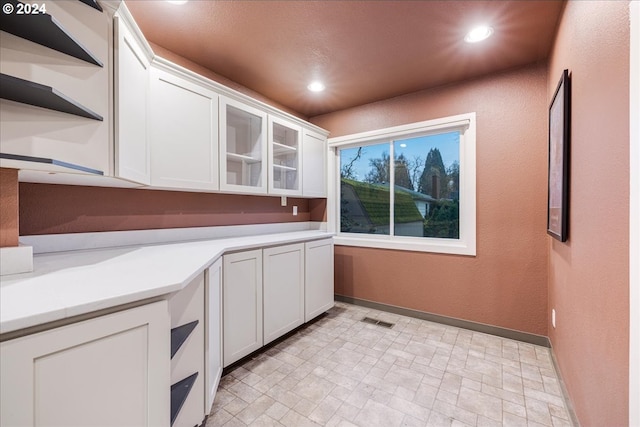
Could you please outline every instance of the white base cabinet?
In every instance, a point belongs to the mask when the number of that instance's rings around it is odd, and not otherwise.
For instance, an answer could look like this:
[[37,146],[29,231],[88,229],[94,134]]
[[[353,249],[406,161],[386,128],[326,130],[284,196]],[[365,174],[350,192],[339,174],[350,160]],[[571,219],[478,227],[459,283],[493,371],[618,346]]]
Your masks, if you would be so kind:
[[166,300],[7,341],[0,344],[0,364],[1,390],[0,424],[4,426],[63,426],[67,427],[116,426],[169,426],[169,413],[166,409],[169,398],[169,314]]
[[304,305],[305,309],[304,319],[306,323],[334,306],[334,247],[332,238],[305,243],[305,290],[304,295],[305,301]]
[[263,346],[263,321],[262,250],[254,250],[224,255],[223,274],[224,278],[223,293],[224,363],[225,367],[258,349]]
[[323,313],[334,305],[333,248],[333,238],[272,247],[224,255],[223,308],[224,324],[223,328],[224,368],[230,365]]
[[299,326],[304,323],[304,243],[268,248],[263,250],[264,274],[263,281],[264,341],[265,345]]

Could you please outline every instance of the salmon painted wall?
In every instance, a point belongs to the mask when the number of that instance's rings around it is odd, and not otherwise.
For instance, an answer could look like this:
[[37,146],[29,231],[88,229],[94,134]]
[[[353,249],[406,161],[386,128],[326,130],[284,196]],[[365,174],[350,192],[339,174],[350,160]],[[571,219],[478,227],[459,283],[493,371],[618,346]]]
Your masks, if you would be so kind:
[[16,170],[10,169],[0,169],[0,247],[10,247],[18,245],[19,228],[18,223],[18,210],[19,203],[18,196],[18,174]]
[[[305,199],[288,197],[288,206],[282,208],[279,197],[236,195],[205,193],[74,186],[20,183],[20,235],[30,235],[150,229],[255,224],[309,221],[323,221],[325,199]],[[293,205],[298,206],[298,216],[291,215]]]
[[629,3],[625,1],[570,1],[566,6],[549,63],[549,79],[546,98],[550,101],[563,69],[570,69],[572,84],[571,159],[569,237],[565,244],[549,238],[549,310],[556,309],[556,329],[550,327],[550,337],[562,375],[582,426],[628,426],[629,322],[629,15]]
[[458,84],[412,94],[313,118],[312,122],[330,131],[332,137],[470,112],[477,112],[477,256],[471,257],[340,246],[336,247],[335,285],[337,294],[543,335],[547,335],[547,271],[548,267],[546,225],[547,139],[547,72],[544,63]]

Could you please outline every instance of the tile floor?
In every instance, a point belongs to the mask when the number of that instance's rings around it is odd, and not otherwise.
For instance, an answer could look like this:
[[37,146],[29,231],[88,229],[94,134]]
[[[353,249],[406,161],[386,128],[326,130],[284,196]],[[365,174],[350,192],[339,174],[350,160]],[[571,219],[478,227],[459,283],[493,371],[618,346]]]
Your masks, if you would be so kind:
[[[572,426],[548,348],[343,303],[336,303],[335,307],[317,321],[238,367],[223,377],[206,427],[221,426],[351,426],[370,427],[417,426]],[[360,321],[365,316],[393,323],[390,329]]]

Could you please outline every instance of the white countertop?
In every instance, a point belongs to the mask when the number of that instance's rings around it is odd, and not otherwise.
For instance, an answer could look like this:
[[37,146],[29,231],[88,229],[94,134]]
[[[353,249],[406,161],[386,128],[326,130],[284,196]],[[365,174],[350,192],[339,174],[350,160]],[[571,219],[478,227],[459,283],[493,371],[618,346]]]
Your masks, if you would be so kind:
[[331,233],[320,231],[300,231],[285,233],[189,242],[53,253],[34,256],[34,272],[0,277],[0,333],[5,333],[107,308],[168,294],[180,290],[225,252],[305,241],[331,237]]

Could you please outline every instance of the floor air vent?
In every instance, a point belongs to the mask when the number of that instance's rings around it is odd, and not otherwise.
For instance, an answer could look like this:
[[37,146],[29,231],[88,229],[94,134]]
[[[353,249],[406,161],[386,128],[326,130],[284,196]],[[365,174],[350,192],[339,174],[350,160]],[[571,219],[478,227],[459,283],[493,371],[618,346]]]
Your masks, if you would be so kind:
[[368,317],[364,317],[362,320],[363,322],[372,324],[380,326],[387,328],[391,328],[395,325],[392,323],[386,322]]

